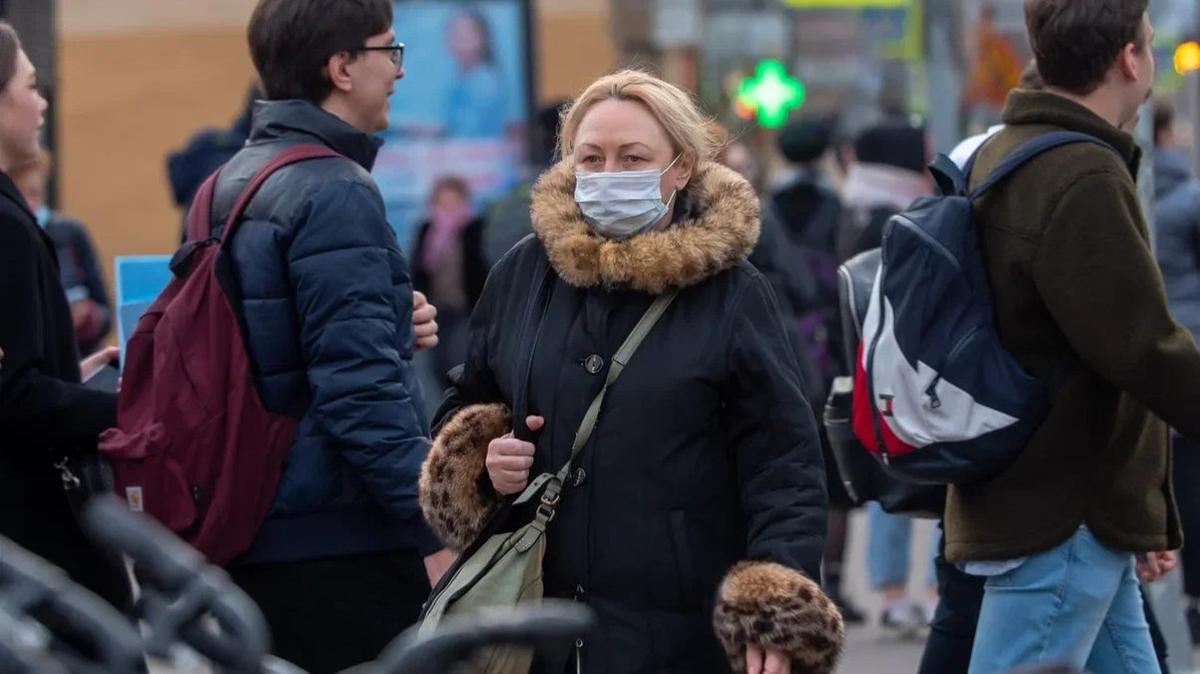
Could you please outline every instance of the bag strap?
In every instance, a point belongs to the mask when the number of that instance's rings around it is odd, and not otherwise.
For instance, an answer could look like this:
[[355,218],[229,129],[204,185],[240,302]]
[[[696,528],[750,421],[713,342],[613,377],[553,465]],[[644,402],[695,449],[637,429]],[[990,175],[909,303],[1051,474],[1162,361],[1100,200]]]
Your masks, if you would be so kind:
[[[286,166],[303,161],[320,158],[340,157],[341,155],[327,146],[316,143],[306,143],[287,148],[274,156],[256,171],[241,192],[222,228],[221,235],[221,243],[223,247],[230,241],[241,224],[244,212],[267,179],[278,170]],[[210,193],[207,208],[211,215],[212,197]]]
[[969,189],[969,179],[977,159],[987,143],[983,143],[970,157],[965,165],[960,168],[946,154],[939,154],[928,166],[942,196],[965,196],[974,201],[1008,177],[1027,162],[1049,150],[1069,144],[1085,142],[1105,147],[1118,154],[1117,150],[1103,140],[1086,133],[1066,131],[1055,131],[1038,136],[1020,146],[1003,160],[974,192]]
[[[1061,146],[1078,143],[1091,143],[1107,148],[1115,153],[1120,154],[1111,145],[1090,134],[1066,131],[1057,131],[1041,135],[1025,143],[1005,158],[970,195],[972,201],[981,197],[988,191],[1004,180],[1024,164],[1047,151]],[[977,151],[969,161],[963,172],[965,176],[969,177],[980,151]]]
[[209,239],[211,235],[211,215],[215,184],[222,169],[218,168],[204,181],[194,197],[187,218],[187,243],[201,242]]
[[603,386],[586,411],[575,436],[569,459],[556,474],[546,473],[533,480],[513,504],[519,505],[528,501],[545,486],[538,512],[540,516],[546,514],[546,521],[553,517],[554,509],[559,499],[562,485],[567,479],[577,458],[589,441],[595,429],[604,400],[609,389],[617,380],[639,347],[678,295],[678,288],[657,297],[645,312],[613,357]]
[[539,256],[540,282],[531,288],[523,323],[521,338],[517,344],[525,344],[536,310],[541,307],[530,348],[525,350],[521,357],[514,365],[514,395],[512,420],[515,438],[532,443],[535,434],[526,426],[526,419],[529,415],[529,399],[528,390],[532,372],[533,359],[549,307],[556,276],[545,254]]

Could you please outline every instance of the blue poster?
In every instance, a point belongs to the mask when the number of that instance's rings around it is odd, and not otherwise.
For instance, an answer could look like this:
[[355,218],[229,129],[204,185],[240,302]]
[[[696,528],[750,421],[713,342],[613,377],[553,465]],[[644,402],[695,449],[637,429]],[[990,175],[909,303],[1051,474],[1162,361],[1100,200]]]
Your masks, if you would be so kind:
[[135,328],[140,317],[169,282],[172,275],[169,268],[171,256],[163,255],[142,255],[140,256],[116,256],[115,263],[116,318],[118,341],[121,352],[121,362],[124,362],[125,348],[128,338]]
[[385,200],[389,219],[406,251],[418,224],[423,220],[432,185],[440,178],[462,178],[470,187],[472,204],[478,213],[522,178],[528,160],[526,122],[529,118],[528,41],[522,0],[416,0],[395,2],[394,23],[397,41],[405,44],[404,78],[396,83],[389,114],[389,129],[381,135],[386,142],[378,157],[374,173]]

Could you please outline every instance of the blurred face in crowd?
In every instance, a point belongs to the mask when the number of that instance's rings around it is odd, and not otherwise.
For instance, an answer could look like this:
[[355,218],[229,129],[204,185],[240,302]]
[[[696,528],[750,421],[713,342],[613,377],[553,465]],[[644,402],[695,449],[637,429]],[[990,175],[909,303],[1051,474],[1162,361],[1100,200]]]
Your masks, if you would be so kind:
[[43,115],[48,106],[37,90],[36,71],[23,50],[18,53],[15,72],[4,89],[0,93],[0,155],[7,164],[6,169],[37,157],[39,150],[39,133],[44,120]]
[[[329,76],[334,88],[327,103],[333,105],[338,115],[363,132],[373,133],[387,129],[390,100],[396,81],[404,76],[403,68],[392,61],[391,51],[363,51],[352,54],[342,52],[331,57],[329,63]],[[395,34],[393,30],[368,38],[364,47],[384,47],[394,44]]]
[[482,28],[475,19],[466,15],[458,15],[449,24],[449,42],[450,50],[457,62],[465,69],[470,68],[484,59],[485,36]]
[[455,189],[444,188],[437,191],[431,200],[433,210],[452,210],[464,207],[469,205],[466,195]]
[[583,117],[574,140],[574,160],[577,172],[612,172],[654,170],[663,171],[660,182],[663,201],[667,202],[675,192],[684,188],[691,176],[692,161],[686,157],[679,157],[664,128],[645,105],[631,100],[607,99],[595,104]]

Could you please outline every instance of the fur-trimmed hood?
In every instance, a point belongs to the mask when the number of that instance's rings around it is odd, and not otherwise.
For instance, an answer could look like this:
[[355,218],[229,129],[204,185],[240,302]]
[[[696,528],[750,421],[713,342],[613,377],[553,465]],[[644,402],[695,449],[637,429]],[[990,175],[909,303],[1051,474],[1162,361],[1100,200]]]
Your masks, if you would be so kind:
[[570,161],[563,161],[550,169],[538,180],[532,191],[532,225],[558,275],[570,285],[584,288],[597,286],[622,287],[657,295],[670,288],[686,288],[735,266],[747,258],[757,243],[760,231],[759,202],[750,184],[737,173],[716,163],[704,163],[699,166],[689,186],[680,194],[676,220],[668,229],[643,233],[624,241],[611,241],[594,234],[584,220],[575,199],[575,170]]

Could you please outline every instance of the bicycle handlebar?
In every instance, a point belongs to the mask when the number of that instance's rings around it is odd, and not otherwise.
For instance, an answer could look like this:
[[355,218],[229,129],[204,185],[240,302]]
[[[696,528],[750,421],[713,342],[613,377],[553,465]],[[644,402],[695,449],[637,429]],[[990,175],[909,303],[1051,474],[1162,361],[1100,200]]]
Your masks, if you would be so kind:
[[[257,672],[270,649],[268,627],[260,609],[222,570],[208,564],[202,555],[179,540],[174,535],[152,519],[133,513],[117,498],[102,497],[93,499],[84,510],[82,520],[84,528],[100,545],[132,558],[143,588],[143,597],[139,604],[151,634],[145,650],[156,656],[167,657],[172,645],[183,642],[217,665],[234,671]],[[214,619],[219,631],[204,623],[207,616]]]
[[[6,613],[12,625],[24,628],[12,633],[0,632],[6,638],[19,638],[22,633],[29,635],[30,623],[40,623],[45,629],[49,649],[74,672],[105,672],[113,674],[135,673],[145,671],[141,639],[136,629],[127,618],[109,604],[69,579],[65,572],[32,554],[6,538],[0,537],[0,613]],[[16,651],[14,657],[20,657],[20,644],[10,644],[9,651]]]
[[539,606],[520,607],[513,609],[484,609],[470,616],[449,619],[434,633],[424,637],[416,636],[415,628],[392,642],[368,670],[374,674],[445,674],[453,666],[470,658],[481,648],[489,646],[535,646],[562,640],[572,640],[583,637],[594,625],[594,616],[591,610],[575,602],[547,601]]

